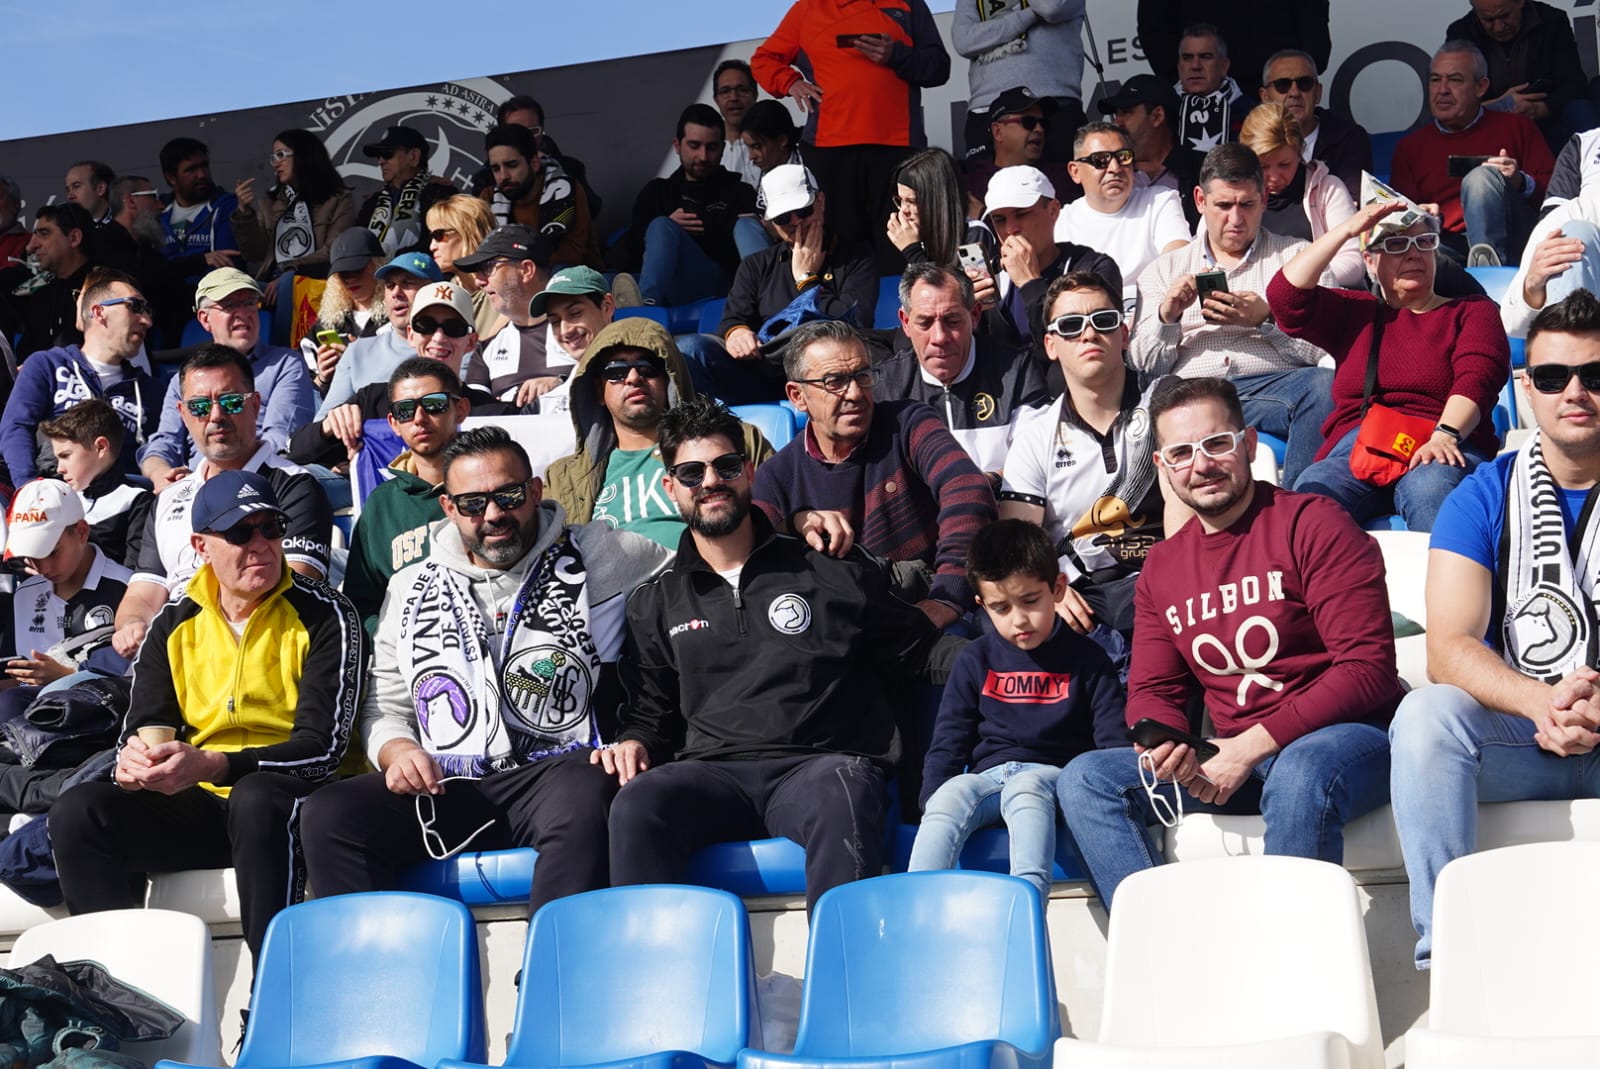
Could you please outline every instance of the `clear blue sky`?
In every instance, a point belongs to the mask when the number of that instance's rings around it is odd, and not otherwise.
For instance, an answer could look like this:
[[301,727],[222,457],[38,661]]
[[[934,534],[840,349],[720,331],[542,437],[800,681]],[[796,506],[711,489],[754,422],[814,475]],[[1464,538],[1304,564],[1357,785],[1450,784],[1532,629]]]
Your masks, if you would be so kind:
[[[424,3],[419,0],[212,0],[147,0],[141,3],[82,0],[63,9],[39,0],[21,3],[0,2],[6,45],[0,64],[0,98],[7,102],[0,123],[0,140],[199,114],[473,76],[490,75],[761,37],[774,28],[790,0],[523,0],[511,3]],[[929,0],[934,12],[952,10],[955,0]]]

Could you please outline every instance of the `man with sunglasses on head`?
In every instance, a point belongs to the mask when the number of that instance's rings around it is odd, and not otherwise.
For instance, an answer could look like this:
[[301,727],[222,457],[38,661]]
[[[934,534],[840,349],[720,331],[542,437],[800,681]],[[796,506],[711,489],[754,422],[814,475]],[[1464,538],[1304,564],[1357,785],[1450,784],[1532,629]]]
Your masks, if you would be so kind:
[[853,326],[835,321],[817,321],[798,327],[785,355],[789,400],[809,418],[801,433],[759,470],[753,499],[777,530],[802,536],[815,548],[842,557],[855,545],[893,565],[897,591],[941,628],[949,626],[974,606],[964,563],[972,534],[998,517],[991,484],[930,407],[917,400],[874,401],[875,375],[865,340]]
[[1360,198],[1360,172],[1374,170],[1370,136],[1366,129],[1350,119],[1320,107],[1323,90],[1315,61],[1309,53],[1296,49],[1286,49],[1274,53],[1265,63],[1259,95],[1262,103],[1278,103],[1297,120],[1304,140],[1304,159],[1324,161],[1331,173],[1343,182],[1353,198]]
[[385,479],[365,498],[353,535],[342,589],[356,607],[369,633],[373,633],[389,578],[405,567],[428,557],[431,526],[445,517],[439,499],[443,482],[443,453],[471,409],[458,377],[444,362],[415,356],[397,367],[389,380],[387,421],[406,448],[388,467]]
[[[452,281],[426,284],[413,298],[406,332],[413,356],[441,362],[454,374],[461,377],[465,360],[475,351],[477,337],[473,323],[471,298],[465,288]],[[363,446],[363,427],[367,420],[384,419],[390,412],[389,382],[381,381],[362,386],[347,402],[331,410],[323,419],[305,424],[292,435],[284,455],[297,464],[317,464],[332,468],[345,466]],[[475,415],[506,415],[515,413],[516,407],[496,400],[485,391],[464,383],[461,392]]]
[[[249,366],[257,403],[258,421],[253,433],[275,451],[285,449],[294,431],[311,420],[317,395],[299,349],[274,345],[262,334],[260,314],[262,291],[255,279],[234,267],[222,267],[203,276],[195,292],[195,316],[217,345],[233,349]],[[138,455],[142,473],[153,481],[158,494],[188,475],[204,451],[181,416],[183,399],[177,378],[172,379],[163,401],[159,426]]]
[[68,909],[75,914],[143,906],[146,874],[208,868],[235,868],[246,946],[257,961],[268,922],[277,911],[301,899],[307,883],[297,828],[301,801],[335,776],[346,753],[358,707],[367,640],[350,602],[331,588],[295,574],[286,559],[283,541],[291,523],[268,476],[230,469],[204,483],[183,520],[191,551],[201,563],[185,592],[154,620],[134,666],[132,699],[122,727],[113,780],[82,783],[61,794],[49,816],[56,866]]
[[1026,166],[1040,169],[1066,201],[1075,199],[1083,194],[1061,159],[1045,160],[1046,145],[1054,126],[1058,103],[1053,97],[1037,97],[1028,87],[1018,85],[1001,92],[990,105],[987,118],[991,151],[971,153],[964,163],[968,196],[972,204],[983,205],[989,185],[995,173],[1007,167]]
[[1137,276],[1155,257],[1186,245],[1192,236],[1177,194],[1163,187],[1138,183],[1133,139],[1125,130],[1109,122],[1097,121],[1080,127],[1073,142],[1073,159],[1067,166],[1073,178],[1085,191],[1081,198],[1063,206],[1054,228],[1057,241],[1072,241],[1109,255],[1121,271],[1123,308],[1133,322],[1138,318]]
[[1061,570],[1069,583],[1056,611],[1071,628],[1085,635],[1102,623],[1132,642],[1134,585],[1151,547],[1188,516],[1175,514],[1169,523],[1151,447],[1149,404],[1154,389],[1169,381],[1163,377],[1144,389],[1124,360],[1131,321],[1121,307],[1121,297],[1101,276],[1077,271],[1053,280],[1046,295],[1046,350],[1059,368],[1066,389],[1053,404],[1021,414],[1006,455],[998,498],[1001,519],[1022,519],[1042,526],[1055,544]]
[[925,680],[941,684],[965,640],[941,637],[923,615],[888,592],[881,570],[858,551],[835,558],[779,533],[752,503],[753,468],[742,449],[741,423],[718,402],[700,398],[676,407],[662,423],[663,485],[688,524],[670,568],[640,587],[628,603],[626,646],[620,669],[626,696],[617,743],[590,756],[623,785],[610,810],[610,872],[613,885],[681,882],[693,851],[719,841],[787,836],[805,848],[807,909],[831,887],[881,873],[886,779],[901,754],[892,689]]
[[[1592,504],[1600,474],[1600,300],[1584,289],[1542,309],[1529,328],[1523,399],[1532,412],[1538,431],[1518,449],[1482,465],[1447,498],[1431,534],[1426,587],[1428,674],[1433,683],[1407,694],[1392,724],[1394,814],[1409,879],[1418,968],[1430,965],[1434,884],[1449,861],[1476,850],[1480,803],[1533,799],[1559,800],[1600,797],[1600,685],[1596,598],[1600,595]],[[1562,837],[1561,827],[1551,820],[1550,836]]]
[[876,304],[879,273],[869,245],[844,239],[826,224],[827,195],[810,170],[800,164],[780,164],[762,178],[765,217],[780,240],[768,248],[744,258],[738,266],[718,330],[720,337],[693,335],[682,344],[698,389],[732,404],[761,403],[778,399],[783,393],[780,338],[800,319],[823,317],[869,327]]
[[135,450],[156,428],[160,415],[160,389],[148,373],[134,362],[152,325],[152,309],[131,277],[118,271],[99,269],[87,276],[79,301],[85,340],[80,344],[39,351],[22,364],[0,420],[0,453],[9,472],[11,484],[18,487],[39,474],[53,474],[56,466],[47,441],[41,449],[36,432],[39,424],[90,398],[105,398],[126,428],[118,467],[124,475],[136,473]]
[[287,519],[282,545],[290,570],[321,581],[327,577],[329,563],[332,516],[328,501],[314,476],[278,454],[276,448],[257,434],[261,401],[248,360],[228,345],[206,344],[194,351],[180,368],[173,387],[186,431],[196,441],[201,458],[193,470],[161,493],[149,513],[141,540],[139,562],[117,615],[116,651],[130,657],[137,651],[152,620],[170,600],[181,598],[187,584],[205,560],[191,536],[190,515],[205,484],[221,472],[242,471],[260,474],[272,487],[277,507]]
[[[683,531],[683,519],[661,488],[662,462],[658,441],[660,424],[667,411],[697,395],[685,361],[667,330],[648,318],[628,318],[611,322],[588,344],[570,381],[569,406],[577,444],[573,454],[553,462],[547,474],[549,499],[560,503],[573,523],[603,522],[613,527],[642,535],[669,549],[676,547]],[[742,441],[746,453],[758,464],[772,456],[772,449],[757,428],[746,425]]]
[[539,851],[529,903],[530,913],[552,899],[608,885],[606,813],[617,783],[589,758],[606,739],[620,695],[615,676],[628,594],[668,558],[664,548],[602,524],[572,525],[560,505],[543,499],[526,452],[500,427],[486,426],[459,433],[442,452],[444,520],[432,526],[428,559],[402,569],[391,581],[379,616],[371,681],[357,731],[375,772],[337,783],[307,804],[301,821],[311,881],[322,896],[398,887],[403,870],[430,857],[442,859],[460,851],[532,846]]
[[1073,758],[1057,781],[1058,799],[1091,880],[1108,912],[1121,879],[1162,861],[1145,828],[1148,824],[1177,825],[1183,808],[1264,816],[1266,853],[1342,862],[1344,825],[1389,801],[1389,746],[1385,726],[1404,692],[1397,673],[1383,559],[1377,546],[1338,505],[1320,496],[1293,493],[1250,476],[1257,435],[1246,426],[1237,393],[1227,379],[1173,379],[1156,390],[1149,402],[1154,454],[1172,492],[1195,518],[1150,548],[1134,594],[1134,639],[1126,714],[1130,727],[1149,717],[1171,734],[1190,734],[1193,699],[1198,692],[1215,730],[1214,753],[1204,760],[1184,741],[1096,751]]

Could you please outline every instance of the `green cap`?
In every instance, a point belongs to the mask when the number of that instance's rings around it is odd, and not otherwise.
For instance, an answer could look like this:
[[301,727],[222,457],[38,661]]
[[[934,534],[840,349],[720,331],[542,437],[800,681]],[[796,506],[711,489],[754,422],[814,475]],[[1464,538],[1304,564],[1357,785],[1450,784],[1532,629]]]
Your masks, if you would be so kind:
[[578,295],[591,294],[599,296],[610,293],[610,287],[605,278],[600,272],[586,266],[574,266],[563,269],[555,274],[544,289],[530,300],[529,313],[532,318],[539,318],[546,314],[547,298],[552,295]]

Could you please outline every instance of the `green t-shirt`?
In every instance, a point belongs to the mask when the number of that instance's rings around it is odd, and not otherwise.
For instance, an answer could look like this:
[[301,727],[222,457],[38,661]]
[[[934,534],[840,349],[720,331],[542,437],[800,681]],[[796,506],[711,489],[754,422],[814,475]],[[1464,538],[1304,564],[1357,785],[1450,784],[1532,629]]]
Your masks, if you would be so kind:
[[608,459],[605,480],[593,511],[593,520],[603,522],[616,529],[631,531],[654,541],[670,550],[676,550],[685,526],[676,506],[662,486],[664,470],[657,448],[638,450],[613,449]]

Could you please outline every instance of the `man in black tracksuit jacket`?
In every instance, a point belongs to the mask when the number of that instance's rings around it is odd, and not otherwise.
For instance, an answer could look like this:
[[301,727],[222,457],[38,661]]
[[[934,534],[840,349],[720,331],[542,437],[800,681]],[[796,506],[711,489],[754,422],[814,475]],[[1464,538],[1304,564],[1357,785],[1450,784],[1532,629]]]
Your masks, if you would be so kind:
[[832,886],[881,872],[885,776],[899,760],[900,743],[889,693],[896,672],[942,682],[965,640],[941,637],[920,610],[888,594],[882,572],[858,550],[831,558],[795,538],[776,534],[760,511],[751,509],[752,466],[744,459],[730,479],[709,462],[739,452],[741,425],[717,402],[702,398],[673,408],[663,420],[659,444],[668,475],[664,483],[689,525],[670,570],[637,589],[628,602],[628,634],[619,667],[627,695],[618,744],[596,754],[624,783],[609,812],[612,884],[679,882],[692,852],[714,842],[787,835],[806,848],[807,910]]

